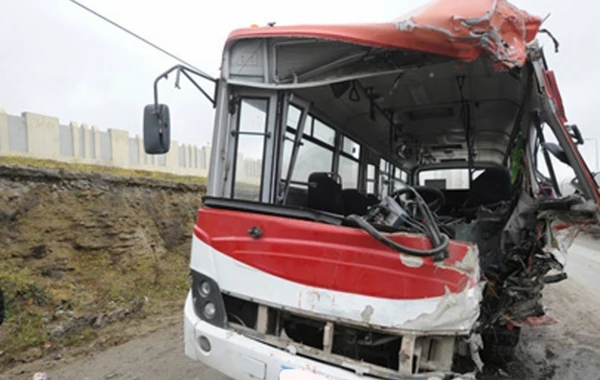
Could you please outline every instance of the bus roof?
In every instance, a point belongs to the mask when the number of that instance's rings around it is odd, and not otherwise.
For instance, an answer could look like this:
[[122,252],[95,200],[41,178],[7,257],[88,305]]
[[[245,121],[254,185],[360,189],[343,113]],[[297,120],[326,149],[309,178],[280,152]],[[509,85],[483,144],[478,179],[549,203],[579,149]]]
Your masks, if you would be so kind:
[[489,55],[500,64],[507,67],[524,66],[527,57],[526,50],[527,44],[535,39],[541,24],[542,19],[516,7],[506,0],[434,0],[429,3],[391,22],[379,23],[337,25],[300,25],[244,28],[235,30],[230,34],[227,43],[240,39],[262,37],[297,37],[325,39],[383,48],[408,49],[441,55],[467,61],[473,61],[483,54]]

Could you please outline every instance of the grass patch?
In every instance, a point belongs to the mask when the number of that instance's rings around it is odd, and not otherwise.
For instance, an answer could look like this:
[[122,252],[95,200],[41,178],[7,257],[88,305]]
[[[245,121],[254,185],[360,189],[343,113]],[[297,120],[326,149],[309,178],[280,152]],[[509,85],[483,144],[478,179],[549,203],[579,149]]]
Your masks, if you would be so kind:
[[[188,258],[180,252],[168,252],[160,257],[144,257],[133,260],[123,267],[123,263],[114,264],[105,254],[96,254],[80,258],[73,278],[56,281],[52,284],[41,284],[36,281],[36,274],[27,268],[20,268],[15,259],[0,262],[0,285],[5,292],[7,314],[3,327],[3,338],[0,342],[0,368],[11,364],[19,354],[31,348],[41,349],[46,342],[52,342],[52,347],[82,347],[102,335],[102,330],[94,327],[86,321],[91,317],[105,314],[120,308],[126,308],[133,314],[126,319],[150,316],[161,317],[170,315],[174,310],[182,307],[189,286],[188,279]],[[76,326],[63,336],[56,338],[52,336],[48,325],[56,311],[64,307],[73,311]],[[69,326],[69,319],[60,319],[50,323],[54,326],[58,325]],[[48,292],[44,291],[44,287],[53,286]],[[61,303],[68,299],[68,307]]]
[[6,164],[19,165],[31,167],[68,170],[89,173],[95,173],[126,177],[133,177],[146,178],[176,182],[199,184],[206,184],[206,177],[178,175],[174,174],[156,171],[130,169],[126,169],[117,167],[103,165],[81,164],[57,161],[53,160],[41,159],[17,156],[2,156],[0,159],[0,164]]
[[[111,261],[107,255],[92,254],[91,257],[81,258],[77,266],[77,271],[80,275],[82,280],[79,286],[81,290],[89,293],[100,308],[109,304],[125,307],[130,307],[133,302],[145,297],[151,300],[151,304],[159,303],[163,301],[180,300],[184,298],[188,286],[187,282],[189,259],[180,253],[168,252],[160,257],[141,257],[124,264],[123,262],[115,263]],[[86,305],[72,305],[79,310]]]
[[0,262],[0,285],[4,293],[6,306],[5,325],[5,335],[0,344],[0,350],[9,353],[22,351],[33,346],[39,346],[47,339],[48,335],[44,328],[43,316],[51,309],[51,295],[36,281],[33,273],[27,268],[20,268],[13,259]]

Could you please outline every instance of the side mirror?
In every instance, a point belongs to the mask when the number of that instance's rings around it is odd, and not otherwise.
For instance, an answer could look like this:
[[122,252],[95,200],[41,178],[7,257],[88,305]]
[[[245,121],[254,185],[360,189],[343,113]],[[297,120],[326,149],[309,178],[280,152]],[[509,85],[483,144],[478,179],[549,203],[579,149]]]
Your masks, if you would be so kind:
[[143,133],[145,153],[150,154],[163,154],[168,152],[170,147],[170,117],[168,105],[160,104],[156,110],[154,103],[144,107]]
[[569,166],[571,166],[571,165],[565,152],[558,144],[551,142],[547,142],[541,144],[545,150],[552,154],[554,156],[560,161]]
[[584,144],[584,140],[580,131],[577,125],[570,125],[568,126],[567,126],[569,133],[576,145],[582,145]]

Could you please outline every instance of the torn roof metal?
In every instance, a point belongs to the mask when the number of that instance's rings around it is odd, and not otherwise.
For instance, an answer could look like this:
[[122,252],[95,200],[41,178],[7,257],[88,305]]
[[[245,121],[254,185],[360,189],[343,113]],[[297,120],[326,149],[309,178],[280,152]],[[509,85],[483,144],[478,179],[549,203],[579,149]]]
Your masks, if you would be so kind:
[[262,37],[297,37],[325,39],[384,48],[408,49],[447,56],[471,62],[484,54],[488,55],[501,65],[511,68],[523,66],[527,58],[526,47],[538,33],[542,19],[516,7],[505,0],[435,0],[391,22],[379,23],[336,25],[302,25],[246,28],[233,31],[229,36],[227,43],[240,39]]

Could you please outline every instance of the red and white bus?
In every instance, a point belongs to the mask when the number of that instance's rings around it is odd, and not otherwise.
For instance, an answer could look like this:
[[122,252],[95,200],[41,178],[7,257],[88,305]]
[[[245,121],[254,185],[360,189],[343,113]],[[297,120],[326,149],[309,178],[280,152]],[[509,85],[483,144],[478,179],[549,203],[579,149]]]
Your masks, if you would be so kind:
[[[564,280],[565,253],[573,231],[598,221],[599,188],[577,149],[584,142],[578,127],[568,123],[555,78],[537,41],[542,20],[502,0],[438,0],[392,22],[350,25],[311,25],[254,27],[232,31],[225,45],[220,76],[217,80],[180,65],[168,71],[214,81],[214,92],[195,84],[215,106],[215,123],[207,191],[194,228],[190,266],[192,283],[185,305],[185,354],[204,363],[234,379],[278,379],[282,370],[305,370],[330,379],[471,378],[484,366],[511,359],[522,326],[543,323],[547,318],[540,294],[545,285]],[[159,103],[155,92],[155,102],[145,108],[144,140],[147,153],[164,154],[170,147],[169,107]],[[576,177],[577,188],[562,195],[559,181]]]

